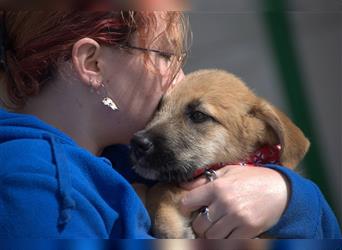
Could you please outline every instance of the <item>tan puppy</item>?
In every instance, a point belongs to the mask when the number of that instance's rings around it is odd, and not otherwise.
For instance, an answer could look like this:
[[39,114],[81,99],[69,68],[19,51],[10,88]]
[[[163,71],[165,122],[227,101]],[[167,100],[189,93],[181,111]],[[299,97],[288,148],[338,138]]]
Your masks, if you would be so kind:
[[239,79],[233,75],[221,70],[200,70],[189,75],[173,89],[164,96],[153,119],[144,130],[136,133],[131,143],[132,147],[132,158],[135,163],[135,171],[146,178],[160,181],[164,183],[156,185],[141,195],[151,215],[154,236],[162,238],[194,238],[195,235],[191,229],[191,214],[185,215],[179,212],[178,205],[183,191],[178,188],[175,184],[193,179],[195,173],[198,169],[220,162],[234,164],[245,161],[257,150],[264,145],[281,145],[280,161],[283,166],[294,168],[303,158],[309,147],[309,142],[298,127],[293,124],[285,115],[263,99],[257,96]]

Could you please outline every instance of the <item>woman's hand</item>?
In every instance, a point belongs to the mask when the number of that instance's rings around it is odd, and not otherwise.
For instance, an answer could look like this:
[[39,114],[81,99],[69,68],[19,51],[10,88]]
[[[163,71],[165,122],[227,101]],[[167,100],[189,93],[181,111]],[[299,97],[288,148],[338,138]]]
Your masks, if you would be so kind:
[[290,193],[288,180],[277,171],[262,167],[248,166],[244,167],[234,165],[227,166],[216,171],[217,179],[212,182],[208,182],[206,178],[202,177],[192,182],[181,185],[185,189],[189,190],[181,202],[181,209],[184,211],[195,211],[205,206],[209,207],[209,215],[199,214],[195,218],[192,225],[195,232],[201,238],[214,238],[218,239],[227,238],[254,238],[271,228],[280,218],[286,207]]

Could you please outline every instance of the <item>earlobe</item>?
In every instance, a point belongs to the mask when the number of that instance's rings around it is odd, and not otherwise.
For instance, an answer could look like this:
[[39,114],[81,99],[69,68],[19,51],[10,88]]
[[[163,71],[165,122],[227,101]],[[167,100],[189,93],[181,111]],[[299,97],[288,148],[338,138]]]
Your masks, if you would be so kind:
[[92,84],[89,79],[98,79],[101,75],[101,71],[98,65],[98,62],[100,54],[101,47],[98,42],[90,38],[84,38],[79,40],[73,45],[72,54],[72,61],[75,70],[82,81],[87,84]]

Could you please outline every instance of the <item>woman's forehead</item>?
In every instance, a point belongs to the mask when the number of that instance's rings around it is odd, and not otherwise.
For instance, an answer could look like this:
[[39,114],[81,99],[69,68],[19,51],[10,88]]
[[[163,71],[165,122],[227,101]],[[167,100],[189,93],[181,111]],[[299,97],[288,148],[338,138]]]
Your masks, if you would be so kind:
[[[139,43],[144,43],[144,45],[149,46],[152,48],[159,49],[163,49],[172,48],[172,40],[173,40],[177,39],[175,38],[176,34],[172,33],[168,28],[168,25],[173,25],[169,23],[168,23],[167,12],[157,11],[155,13],[154,11],[155,17],[155,22],[151,22],[144,32],[145,33],[139,32],[138,32],[135,40],[141,40],[139,41],[135,41]],[[146,34],[146,30],[148,31]]]

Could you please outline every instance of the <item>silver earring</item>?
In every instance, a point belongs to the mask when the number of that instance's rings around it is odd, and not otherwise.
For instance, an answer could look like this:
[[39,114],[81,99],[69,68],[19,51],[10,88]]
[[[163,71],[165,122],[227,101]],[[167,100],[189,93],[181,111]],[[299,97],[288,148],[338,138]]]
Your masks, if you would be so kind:
[[[96,94],[100,96],[101,96],[103,104],[108,107],[114,111],[119,110],[118,106],[115,103],[109,95],[107,90],[106,89],[104,84],[98,81],[97,84],[99,87],[96,89],[95,90],[92,86],[90,89],[90,92],[93,93],[96,91]],[[90,79],[91,84],[92,83],[92,79]],[[90,85],[93,86],[93,84]]]
[[110,107],[113,111],[118,110],[119,110],[119,109],[116,104],[115,104],[111,98],[107,97],[106,97],[102,99],[102,103],[106,106]]

